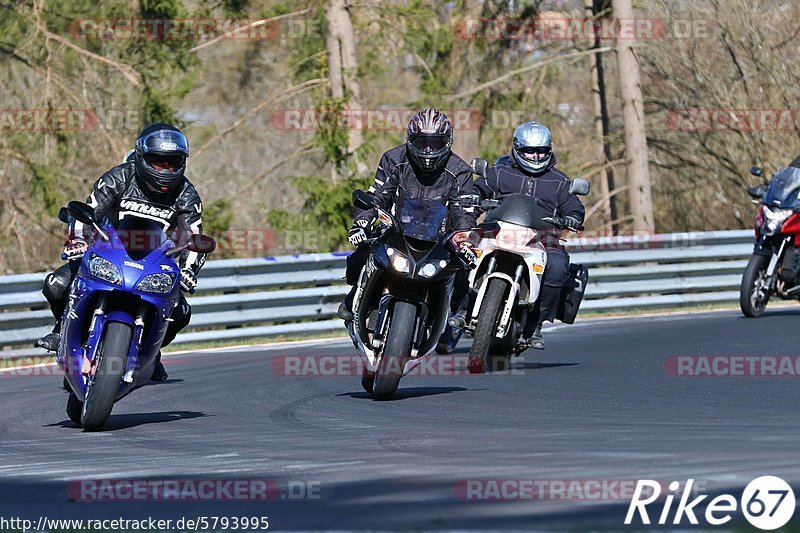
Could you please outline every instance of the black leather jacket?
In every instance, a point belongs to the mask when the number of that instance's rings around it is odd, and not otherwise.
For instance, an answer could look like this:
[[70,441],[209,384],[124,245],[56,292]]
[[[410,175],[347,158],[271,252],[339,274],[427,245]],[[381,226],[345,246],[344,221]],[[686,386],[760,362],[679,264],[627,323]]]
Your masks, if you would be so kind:
[[[418,177],[407,157],[405,143],[386,152],[382,156],[376,172],[374,184],[369,190],[377,200],[381,208],[389,211],[396,207],[406,198],[421,198],[439,201],[449,209],[448,228],[452,230],[466,230],[475,226],[474,208],[468,204],[472,194],[472,171],[470,166],[455,154],[451,155],[445,167],[438,175]],[[375,216],[374,210],[366,210],[356,209],[356,220],[368,220]]]
[[[94,185],[87,202],[94,210],[97,219],[116,226],[122,220],[127,217],[141,218],[153,221],[162,226],[167,234],[177,239],[179,244],[191,233],[202,234],[202,203],[199,195],[188,179],[184,179],[184,184],[176,193],[156,196],[152,194],[146,195],[137,182],[134,162],[126,162],[111,169],[101,176]],[[196,275],[205,262],[204,254],[186,251],[181,256],[179,262],[181,268],[191,268]],[[71,233],[88,240],[90,232],[79,222],[75,220]]]

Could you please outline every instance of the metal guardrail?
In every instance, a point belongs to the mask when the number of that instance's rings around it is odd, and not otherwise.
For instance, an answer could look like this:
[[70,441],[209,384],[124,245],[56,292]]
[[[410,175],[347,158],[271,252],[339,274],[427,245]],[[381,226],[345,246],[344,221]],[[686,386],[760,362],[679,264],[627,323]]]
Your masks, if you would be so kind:
[[[629,310],[736,301],[742,273],[752,249],[753,233],[747,230],[664,234],[605,238],[581,238],[571,240],[567,245],[572,262],[590,265],[590,280],[580,312]],[[191,324],[176,339],[176,343],[223,341],[289,335],[293,336],[331,331],[343,331],[342,322],[335,317],[337,306],[348,289],[343,280],[346,252],[273,257],[208,261],[201,274],[197,292],[188,299],[194,309]],[[0,276],[0,350],[30,345],[52,326],[52,316],[40,291],[45,273]]]

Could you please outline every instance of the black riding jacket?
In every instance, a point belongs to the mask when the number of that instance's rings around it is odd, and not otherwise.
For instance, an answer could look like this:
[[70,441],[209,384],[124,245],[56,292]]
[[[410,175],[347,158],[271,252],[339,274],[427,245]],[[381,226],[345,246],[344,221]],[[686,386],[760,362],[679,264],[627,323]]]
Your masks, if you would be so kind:
[[509,194],[525,194],[536,198],[544,208],[562,217],[572,217],[582,224],[585,214],[584,206],[576,195],[569,194],[570,180],[564,173],[555,168],[557,161],[553,153],[549,166],[543,172],[536,175],[530,175],[521,170],[511,158],[502,158],[493,166],[488,169],[485,178],[480,178],[475,181],[475,193],[484,198],[497,198]]
[[[165,232],[181,244],[189,234],[202,234],[202,204],[199,194],[187,178],[177,192],[161,195],[145,194],[137,182],[134,162],[126,162],[111,169],[101,176],[94,185],[87,203],[94,208],[96,219],[115,226],[126,217],[131,217],[150,220],[162,226]],[[205,254],[187,251],[180,256],[179,265],[181,269],[189,267],[196,275],[205,261]],[[88,240],[89,233],[82,223],[75,221],[72,230],[72,234]]]
[[[374,185],[368,190],[377,200],[381,208],[390,212],[394,206],[395,211],[404,198],[421,198],[439,201],[449,209],[448,228],[452,230],[466,230],[475,226],[474,208],[468,204],[472,194],[472,171],[470,166],[456,154],[452,154],[444,168],[438,175],[418,177],[407,157],[406,147],[405,143],[386,152],[382,156],[375,175]],[[375,216],[374,210],[362,210],[357,208],[355,220],[369,220]]]

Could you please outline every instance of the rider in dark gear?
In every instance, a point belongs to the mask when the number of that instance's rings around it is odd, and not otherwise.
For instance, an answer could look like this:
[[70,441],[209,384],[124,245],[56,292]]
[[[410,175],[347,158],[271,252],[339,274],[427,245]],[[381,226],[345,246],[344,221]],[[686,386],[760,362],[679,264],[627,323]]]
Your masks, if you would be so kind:
[[[134,152],[127,155],[124,162],[102,175],[95,184],[87,202],[94,209],[97,220],[115,225],[126,217],[145,219],[158,223],[181,244],[189,235],[202,233],[202,202],[195,188],[184,175],[189,150],[187,138],[173,125],[159,123],[149,125],[138,135]],[[43,287],[43,294],[49,303],[56,322],[52,332],[38,341],[37,346],[57,352],[60,337],[61,319],[65,309],[70,286],[77,273],[81,259],[87,248],[93,230],[72,219],[64,252],[69,261],[46,277]],[[185,250],[179,258],[181,291],[190,291],[197,285],[196,277],[205,260],[204,254]],[[191,309],[182,293],[172,313],[162,346],[167,346],[190,321]],[[151,380],[162,381],[167,378],[159,352]]]
[[[585,214],[584,207],[577,196],[569,194],[570,179],[555,167],[557,162],[552,150],[552,137],[548,128],[535,122],[527,122],[515,129],[510,159],[500,160],[487,171],[485,178],[479,178],[475,183],[476,194],[484,198],[497,198],[510,194],[520,193],[535,197],[544,208],[562,218],[565,224],[572,229],[581,229]],[[569,257],[557,237],[544,240],[548,255],[539,300],[527,319],[523,337],[528,345],[537,349],[545,349],[540,326],[546,321],[553,321],[557,312],[562,292],[569,274]]]
[[[382,208],[388,211],[394,209],[404,198],[421,198],[437,200],[449,208],[449,230],[470,230],[475,224],[474,207],[469,205],[473,187],[471,167],[451,151],[453,128],[449,120],[439,109],[427,108],[414,115],[408,125],[406,143],[384,153],[377,168],[374,184],[369,190]],[[354,223],[349,233],[349,241],[358,248],[347,258],[346,281],[353,286],[338,309],[338,316],[346,321],[353,320],[352,306],[359,275],[369,256],[370,247],[364,244],[375,216],[375,209],[363,210],[357,208]],[[456,309],[467,296],[469,286],[465,283],[455,285],[451,306]],[[474,260],[474,253],[465,244],[462,251],[466,258]]]

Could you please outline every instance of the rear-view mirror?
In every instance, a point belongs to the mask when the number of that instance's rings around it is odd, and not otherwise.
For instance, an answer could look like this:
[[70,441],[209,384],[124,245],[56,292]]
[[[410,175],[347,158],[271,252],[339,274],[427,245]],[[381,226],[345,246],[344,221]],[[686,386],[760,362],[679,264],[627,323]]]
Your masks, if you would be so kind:
[[94,209],[87,204],[77,201],[70,201],[67,207],[67,210],[70,215],[77,220],[85,224],[94,225],[95,223],[95,216]]
[[480,158],[473,158],[471,164],[472,172],[476,175],[485,176],[488,167],[488,163],[486,159]]
[[375,207],[375,201],[373,197],[369,194],[364,191],[360,190],[355,190],[352,195],[353,204],[357,207],[364,209],[370,209]]
[[588,195],[590,191],[590,183],[588,180],[580,178],[575,178],[571,181],[569,189],[569,193],[575,195]]
[[193,234],[189,243],[187,249],[194,252],[203,253],[210,253],[214,251],[216,247],[216,241],[212,237],[205,235]]

